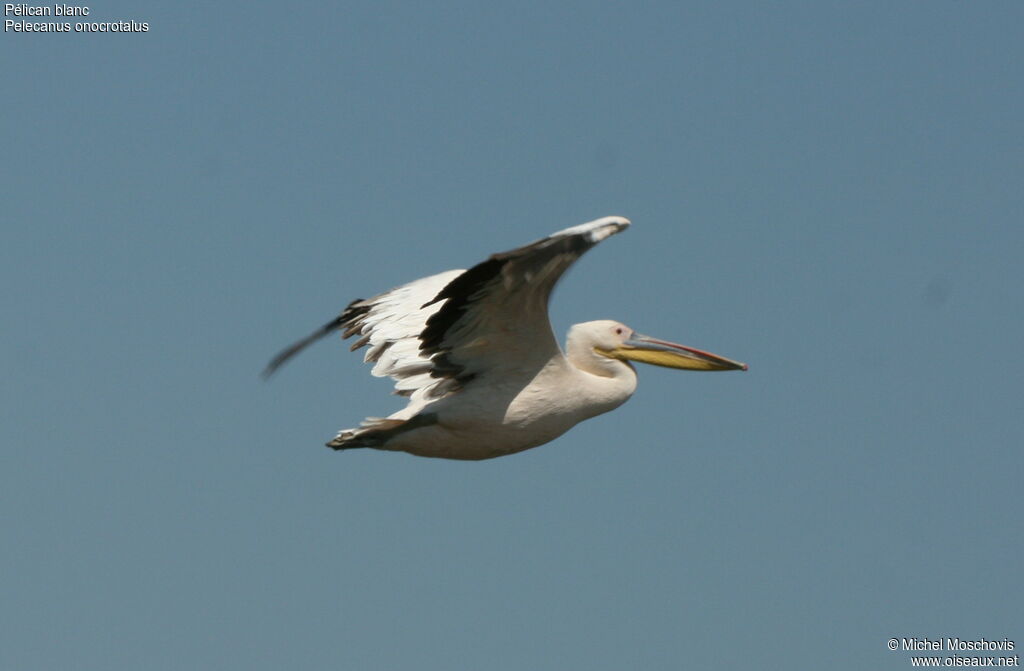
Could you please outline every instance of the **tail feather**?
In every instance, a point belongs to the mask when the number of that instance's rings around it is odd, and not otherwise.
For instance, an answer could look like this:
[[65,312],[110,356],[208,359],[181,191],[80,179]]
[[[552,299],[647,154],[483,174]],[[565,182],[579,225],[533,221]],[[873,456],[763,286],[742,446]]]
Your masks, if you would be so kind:
[[336,437],[325,445],[335,450],[341,450],[355,448],[366,448],[388,449],[387,442],[401,433],[436,423],[437,419],[436,414],[420,414],[408,419],[396,419],[371,417],[364,420],[358,428],[346,429],[339,432]]
[[396,431],[405,424],[407,420],[397,420],[378,418],[366,418],[358,428],[342,430],[330,441],[325,445],[337,450],[366,447],[375,448],[383,447],[384,443],[393,436]]

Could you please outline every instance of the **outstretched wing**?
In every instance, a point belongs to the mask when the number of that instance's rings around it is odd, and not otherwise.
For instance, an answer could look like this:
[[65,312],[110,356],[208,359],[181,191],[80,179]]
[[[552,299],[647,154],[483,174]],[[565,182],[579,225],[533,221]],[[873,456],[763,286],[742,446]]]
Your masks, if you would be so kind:
[[438,305],[442,306],[429,317],[420,336],[420,354],[431,358],[431,377],[449,380],[448,384],[437,386],[446,392],[460,387],[483,373],[544,363],[561,352],[548,318],[548,299],[558,279],[580,256],[603,239],[626,228],[630,222],[623,217],[607,217],[560,231],[528,245],[506,252],[496,254],[455,278],[440,291],[427,307]]
[[626,228],[630,222],[622,217],[607,217],[561,231],[523,247],[497,254],[466,271],[454,270],[423,278],[368,299],[353,301],[340,316],[281,352],[270,363],[263,374],[268,375],[309,344],[339,329],[346,338],[359,335],[351,349],[368,346],[364,360],[373,363],[372,375],[394,377],[396,393],[412,397],[412,405],[419,405],[457,390],[478,375],[508,367],[518,367],[548,360],[560,350],[548,320],[547,302],[557,280],[577,258],[605,238]]
[[428,382],[431,368],[430,360],[419,353],[419,337],[429,317],[442,307],[430,302],[448,283],[466,271],[450,270],[397,287],[374,297],[352,301],[341,314],[306,337],[290,345],[275,356],[264,371],[264,377],[269,376],[290,359],[311,344],[333,332],[341,330],[345,339],[357,334],[361,337],[352,345],[351,351],[369,345],[363,360],[375,364],[370,373],[379,377],[389,376],[396,380],[396,392],[407,395],[420,386],[420,382]]

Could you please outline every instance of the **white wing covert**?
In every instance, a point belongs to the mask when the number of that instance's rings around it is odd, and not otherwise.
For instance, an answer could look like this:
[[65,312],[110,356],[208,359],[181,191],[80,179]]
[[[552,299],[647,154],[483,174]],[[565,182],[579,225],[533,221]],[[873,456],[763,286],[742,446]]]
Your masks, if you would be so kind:
[[339,318],[338,328],[344,329],[343,337],[360,336],[351,347],[352,352],[367,345],[364,362],[374,363],[371,374],[378,377],[391,377],[396,381],[395,393],[408,397],[421,388],[428,397],[428,389],[441,381],[431,377],[432,365],[430,358],[420,351],[420,335],[429,317],[441,309],[441,305],[431,302],[446,285],[466,271],[451,270],[403,285],[369,299],[358,300],[351,303]]

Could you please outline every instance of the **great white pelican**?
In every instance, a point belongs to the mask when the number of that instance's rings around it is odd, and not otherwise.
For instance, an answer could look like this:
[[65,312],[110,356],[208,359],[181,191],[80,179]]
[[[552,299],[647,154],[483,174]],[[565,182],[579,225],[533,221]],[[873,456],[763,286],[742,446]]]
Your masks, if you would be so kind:
[[407,406],[385,418],[369,417],[356,428],[342,430],[326,445],[336,450],[366,447],[440,458],[478,460],[508,455],[549,442],[582,421],[617,408],[633,395],[638,379],[630,360],[683,370],[747,370],[747,365],[693,348],[645,336],[616,321],[600,320],[573,325],[568,333],[565,353],[559,347],[548,319],[548,301],[554,285],[572,263],[595,244],[631,225],[626,218],[611,216],[569,228],[522,247],[494,255],[468,270],[451,270],[405,284],[374,297],[352,301],[338,317],[276,355],[264,371],[267,376],[308,345],[333,332],[342,330],[344,338],[359,336],[350,349],[368,347],[363,360],[373,363],[372,375],[393,377],[397,394],[408,397]]

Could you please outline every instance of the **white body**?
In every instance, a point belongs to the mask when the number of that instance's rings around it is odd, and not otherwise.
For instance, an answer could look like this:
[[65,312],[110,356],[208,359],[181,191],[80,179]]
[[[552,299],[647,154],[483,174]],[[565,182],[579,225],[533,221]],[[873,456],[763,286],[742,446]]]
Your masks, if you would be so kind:
[[[582,421],[617,408],[631,396],[636,388],[636,373],[629,364],[618,362],[613,376],[599,375],[583,370],[559,352],[537,367],[522,367],[512,376],[489,379],[486,384],[469,384],[464,390],[437,401],[413,413],[435,413],[437,423],[398,434],[384,445],[383,449],[399,450],[422,456],[462,459],[486,459],[510,454],[541,445],[558,437]],[[410,419],[410,407],[390,416],[395,419]]]

